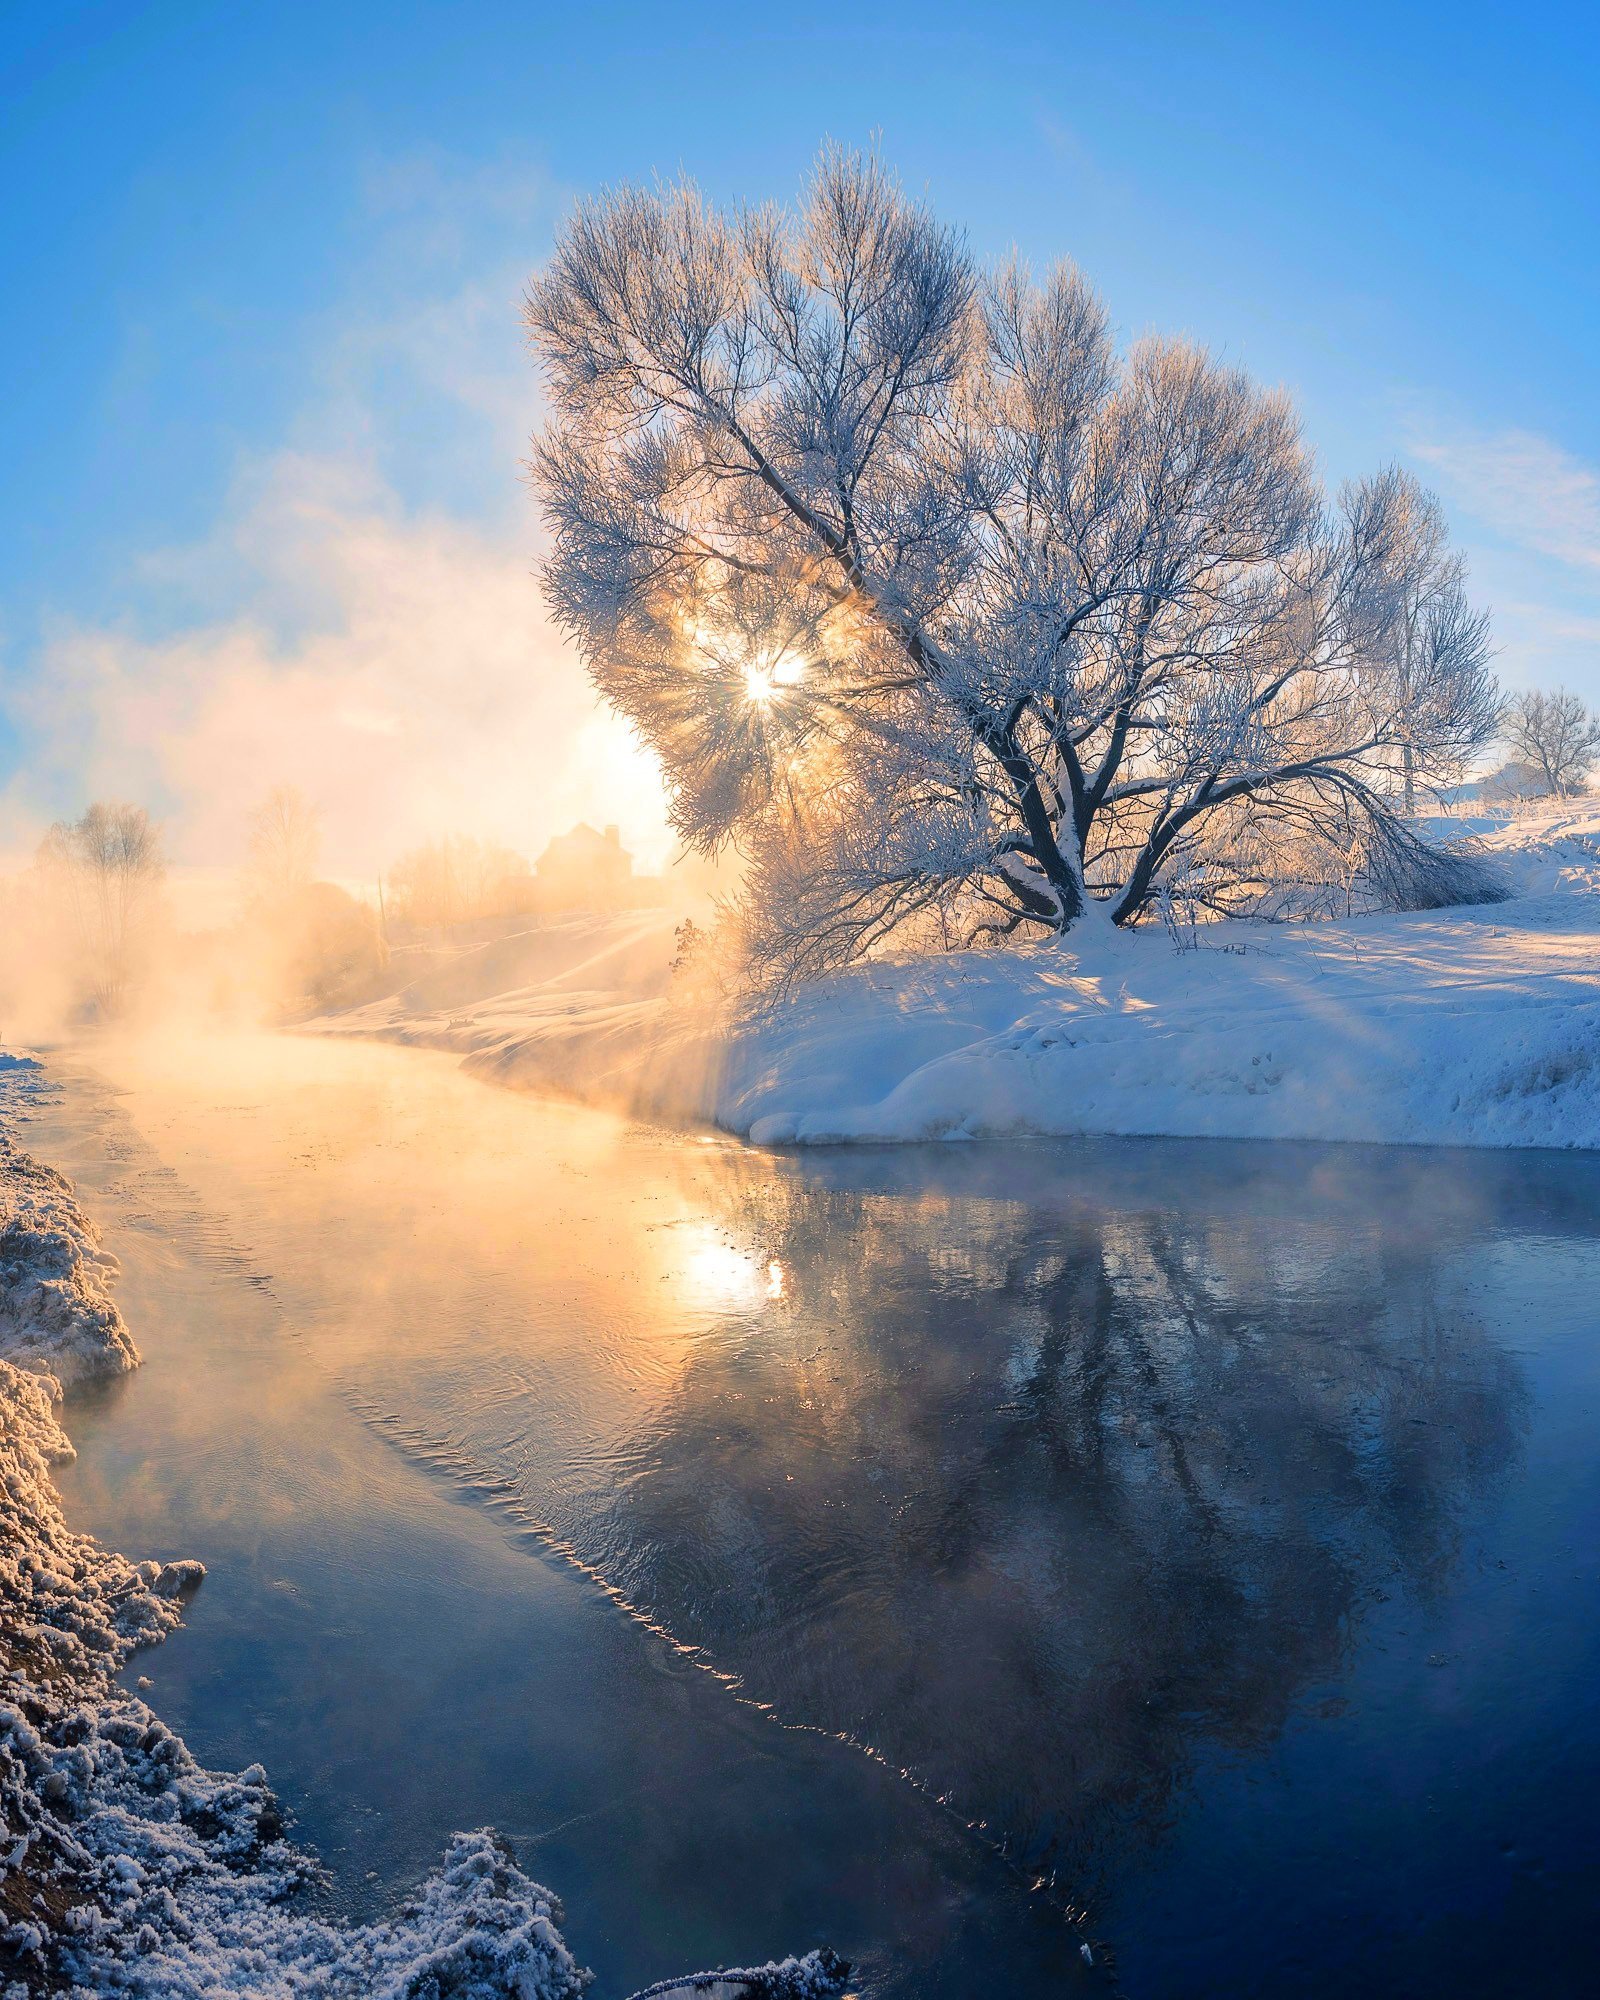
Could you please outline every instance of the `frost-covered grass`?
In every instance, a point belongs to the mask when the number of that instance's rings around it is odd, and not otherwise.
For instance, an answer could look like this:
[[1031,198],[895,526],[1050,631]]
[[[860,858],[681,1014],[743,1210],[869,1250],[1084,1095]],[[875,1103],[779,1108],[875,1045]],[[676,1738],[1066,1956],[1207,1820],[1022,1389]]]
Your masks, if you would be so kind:
[[1591,800],[1464,829],[1503,877],[1511,900],[1484,906],[1305,925],[1215,924],[1173,937],[1158,923],[1129,934],[1090,921],[1060,945],[872,961],[763,1010],[712,1021],[674,992],[665,975],[666,918],[579,919],[457,958],[391,998],[315,1024],[319,1029],[457,1049],[476,1073],[527,1088],[568,1090],[646,1112],[701,1116],[765,1144],[1077,1133],[1151,1134],[1515,1146],[1600,1146],[1600,805]]
[[[134,1563],[69,1528],[51,1479],[51,1467],[73,1453],[60,1419],[64,1380],[77,1384],[136,1366],[139,1357],[106,1286],[115,1269],[64,1179],[23,1152],[0,1130],[0,2000],[55,1994],[165,2000],[570,2000],[590,1984],[562,1937],[557,1898],[522,1872],[505,1843],[489,1830],[456,1834],[438,1868],[383,1922],[344,1925],[318,1909],[319,1870],[287,1840],[265,1770],[207,1771],[176,1735],[114,1677],[132,1654],[171,1632],[205,1573],[199,1561]],[[843,1968],[824,1953],[683,1988],[738,1999],[806,2000],[837,1991]],[[0,1055],[0,1102],[35,1079],[34,1067]]]

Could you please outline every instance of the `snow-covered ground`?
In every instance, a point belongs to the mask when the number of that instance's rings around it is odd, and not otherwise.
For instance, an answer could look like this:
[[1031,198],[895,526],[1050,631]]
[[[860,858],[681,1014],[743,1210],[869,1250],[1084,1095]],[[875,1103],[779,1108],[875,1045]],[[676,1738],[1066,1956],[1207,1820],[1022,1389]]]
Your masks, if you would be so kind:
[[649,1113],[706,1118],[762,1144],[1101,1133],[1519,1146],[1600,1147],[1600,800],[1500,820],[1447,820],[1441,833],[1474,839],[1502,873],[1511,900],[1479,907],[1309,925],[1211,924],[1175,940],[1158,922],[1129,935],[1092,922],[1060,945],[873,961],[759,1012],[718,1013],[670,978],[671,919],[659,912],[576,919],[442,955],[397,995],[311,1024],[318,1030],[457,1049],[474,1072],[520,1087],[568,1091]]
[[[455,1835],[441,1864],[387,1921],[354,1927],[317,1912],[315,1861],[284,1840],[279,1810],[260,1765],[237,1774],[209,1772],[115,1674],[137,1649],[159,1642],[180,1620],[205,1571],[199,1562],[134,1563],[68,1527],[51,1480],[51,1467],[73,1453],[60,1419],[64,1387],[136,1367],[139,1356],[107,1287],[116,1270],[64,1179],[17,1148],[5,1127],[41,1081],[37,1065],[0,1053],[0,2000],[55,1994],[165,2000],[291,2000],[569,2000],[589,1984],[562,1937],[557,1899],[521,1872],[507,1846],[489,1830]],[[818,1954],[755,1970],[667,1983],[662,1994],[713,1994],[731,2000],[804,2000],[838,1991],[837,1962]]]

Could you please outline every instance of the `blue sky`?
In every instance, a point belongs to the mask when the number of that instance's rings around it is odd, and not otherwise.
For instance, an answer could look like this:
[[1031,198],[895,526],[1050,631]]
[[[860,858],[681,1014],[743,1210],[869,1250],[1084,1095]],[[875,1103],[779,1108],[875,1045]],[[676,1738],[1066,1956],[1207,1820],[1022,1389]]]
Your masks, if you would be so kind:
[[[869,140],[984,252],[1076,258],[1104,292],[1123,331],[1184,330],[1293,391],[1330,479],[1400,456],[1440,487],[1497,624],[1507,680],[1564,680],[1600,701],[1600,18],[1594,7],[1001,6],[548,7],[532,4],[16,5],[0,38],[4,406],[0,414],[0,841],[97,788],[147,792],[191,850],[226,840],[241,789],[276,773],[315,785],[354,759],[377,792],[402,788],[399,742],[436,742],[439,769],[379,815],[396,838],[448,818],[530,844],[555,814],[600,805],[618,749],[542,625],[529,580],[537,533],[517,462],[538,407],[516,322],[516,295],[576,193],[612,181],[688,171],[721,198],[791,195],[822,137]],[[446,720],[450,691],[477,677],[483,696]],[[385,647],[418,653],[385,688]],[[260,752],[220,782],[227,747]]]

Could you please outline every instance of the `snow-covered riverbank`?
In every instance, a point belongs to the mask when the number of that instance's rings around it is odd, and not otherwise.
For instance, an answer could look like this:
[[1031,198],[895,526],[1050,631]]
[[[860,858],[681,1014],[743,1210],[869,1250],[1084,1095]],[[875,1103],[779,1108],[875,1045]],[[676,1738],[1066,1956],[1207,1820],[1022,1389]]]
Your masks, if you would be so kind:
[[659,911],[574,920],[435,955],[399,994],[311,1024],[318,1030],[457,1050],[475,1073],[523,1088],[567,1090],[642,1112],[706,1118],[764,1144],[1093,1133],[1515,1146],[1600,1146],[1600,807],[1590,800],[1481,830],[1461,822],[1502,875],[1511,900],[1480,907],[1296,926],[1214,925],[1173,937],[1158,923],[1131,935],[1092,925],[1062,945],[873,961],[763,1012],[713,1024],[668,975],[672,925]]
[[[116,1673],[137,1649],[160,1642],[180,1620],[205,1571],[198,1561],[132,1563],[67,1525],[50,1470],[73,1452],[62,1424],[63,1391],[138,1366],[138,1354],[107,1287],[116,1270],[66,1181],[18,1148],[5,1126],[42,1082],[37,1066],[0,1055],[0,1873],[0,1994],[7,2000],[48,1993],[192,2000],[224,1994],[394,2000],[563,2000],[588,1984],[562,1937],[557,1899],[520,1871],[508,1847],[488,1830],[456,1835],[439,1866],[387,1921],[357,1926],[332,1920],[321,1907],[316,1862],[284,1839],[280,1813],[264,1770],[209,1772]],[[817,1956],[723,1979],[721,1987],[679,1981],[682,1992],[802,1996],[836,1991],[829,1962]]]

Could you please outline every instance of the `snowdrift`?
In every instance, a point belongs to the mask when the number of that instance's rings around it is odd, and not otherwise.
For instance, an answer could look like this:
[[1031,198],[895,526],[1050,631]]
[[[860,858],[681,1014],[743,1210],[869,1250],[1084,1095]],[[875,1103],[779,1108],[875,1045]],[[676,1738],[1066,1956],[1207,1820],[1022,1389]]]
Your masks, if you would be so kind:
[[138,1353],[104,1284],[117,1267],[73,1201],[71,1186],[61,1175],[14,1148],[0,1131],[0,1355],[14,1363],[47,1371],[63,1386],[131,1369],[138,1364]]
[[[1173,936],[1156,922],[1132,934],[1090,921],[1062,944],[870,962],[764,1009],[714,1015],[677,992],[667,972],[670,919],[657,913],[556,925],[461,954],[392,998],[310,1024],[315,1030],[455,1049],[474,1073],[521,1088],[569,1092],[649,1115],[705,1119],[766,1145],[1096,1133],[1514,1146],[1600,1146],[1600,804],[1587,801],[1506,823],[1444,821],[1442,834],[1474,837],[1474,852],[1502,878],[1506,902],[1309,925],[1212,924]],[[510,957],[519,983],[497,983]]]

